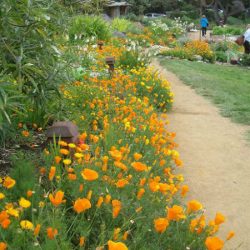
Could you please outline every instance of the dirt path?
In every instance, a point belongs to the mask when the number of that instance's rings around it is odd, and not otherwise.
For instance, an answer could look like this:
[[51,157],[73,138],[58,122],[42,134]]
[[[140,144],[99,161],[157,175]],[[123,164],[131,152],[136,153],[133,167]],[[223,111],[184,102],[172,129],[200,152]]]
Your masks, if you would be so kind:
[[190,188],[188,199],[196,199],[200,201],[207,210],[206,214],[208,219],[213,219],[215,214],[219,211],[227,217],[227,222],[221,226],[219,236],[224,240],[229,230],[234,230],[236,234],[235,238],[225,244],[225,249],[231,249],[250,250],[250,148],[244,138],[244,133],[248,128],[244,126],[232,123],[229,119],[222,117],[219,113],[218,109],[207,100],[195,93],[193,89],[185,85],[172,73],[164,70],[156,60],[153,64],[171,84],[175,97],[174,106],[169,116],[170,123],[169,130],[177,133],[176,141],[179,145],[179,150],[181,157],[184,162],[184,168],[180,170],[183,172],[186,182]]

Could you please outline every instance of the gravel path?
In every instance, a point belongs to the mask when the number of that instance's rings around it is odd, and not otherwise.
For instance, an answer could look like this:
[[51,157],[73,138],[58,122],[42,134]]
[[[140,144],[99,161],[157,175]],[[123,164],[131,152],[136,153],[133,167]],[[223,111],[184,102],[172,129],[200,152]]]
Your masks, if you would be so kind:
[[200,95],[196,94],[194,90],[187,86],[172,73],[162,68],[156,60],[152,65],[171,83],[172,89],[175,95],[174,106],[168,117],[170,121],[169,130],[177,133],[176,141],[179,145],[178,149],[185,166],[181,171],[184,175],[186,184],[190,186],[190,192],[187,198],[199,200],[207,210],[206,214],[208,219],[213,219],[215,214],[219,211],[227,217],[226,223],[221,226],[219,236],[224,240],[229,230],[233,230],[236,234],[234,238],[226,243],[225,249],[231,249],[250,250],[250,148],[244,138],[244,134],[249,127],[233,123],[228,119],[221,116],[217,108],[206,99]]

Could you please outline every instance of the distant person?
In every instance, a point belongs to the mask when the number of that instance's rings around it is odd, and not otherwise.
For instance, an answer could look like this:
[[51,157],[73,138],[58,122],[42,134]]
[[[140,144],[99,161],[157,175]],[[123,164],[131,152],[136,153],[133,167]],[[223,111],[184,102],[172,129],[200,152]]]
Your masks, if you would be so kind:
[[243,36],[244,36],[244,41],[243,45],[245,50],[245,54],[250,54],[250,24],[247,25],[247,30],[245,32]]
[[207,28],[209,25],[208,19],[207,19],[205,15],[202,15],[202,18],[200,20],[200,24],[202,33],[202,37],[205,37],[206,35]]

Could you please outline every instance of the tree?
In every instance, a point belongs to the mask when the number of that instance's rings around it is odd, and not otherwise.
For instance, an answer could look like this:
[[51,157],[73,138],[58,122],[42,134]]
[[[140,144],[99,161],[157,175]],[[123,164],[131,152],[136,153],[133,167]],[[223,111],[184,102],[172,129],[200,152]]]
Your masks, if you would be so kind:
[[226,23],[229,16],[238,15],[244,12],[246,9],[244,4],[243,1],[239,0],[201,0],[202,7],[211,8],[214,10],[215,20],[219,25],[220,21],[223,21],[223,23]]

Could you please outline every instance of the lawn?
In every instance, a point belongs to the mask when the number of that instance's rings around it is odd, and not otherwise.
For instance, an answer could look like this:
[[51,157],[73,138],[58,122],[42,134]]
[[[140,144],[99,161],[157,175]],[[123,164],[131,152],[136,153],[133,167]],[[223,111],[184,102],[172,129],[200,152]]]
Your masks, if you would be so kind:
[[207,97],[220,108],[222,116],[229,117],[234,121],[245,124],[250,126],[250,73],[249,69],[235,66],[229,66],[214,64],[210,64],[180,60],[161,59],[161,64],[166,67],[171,71],[178,75],[183,82],[196,90],[200,94]]

